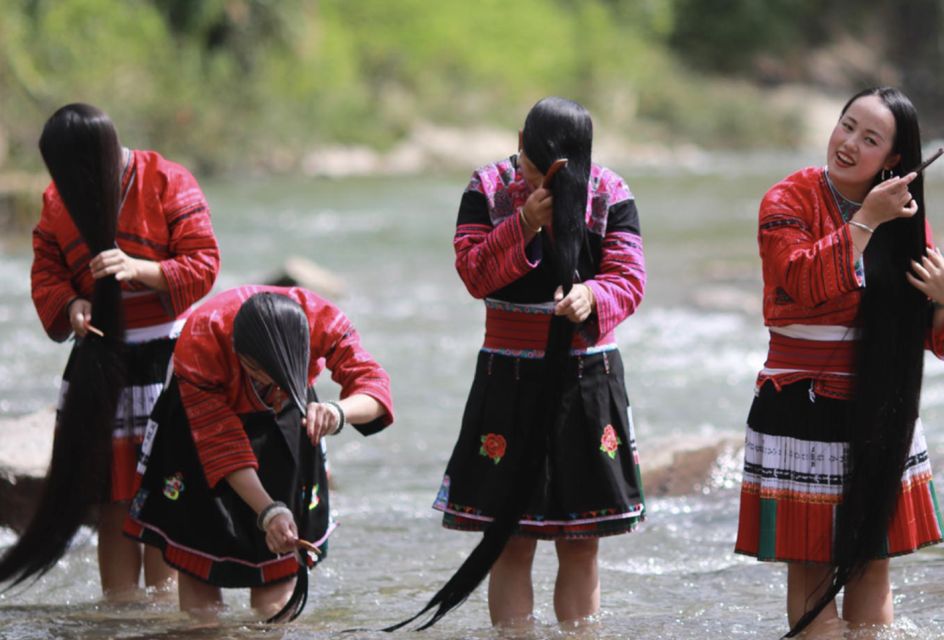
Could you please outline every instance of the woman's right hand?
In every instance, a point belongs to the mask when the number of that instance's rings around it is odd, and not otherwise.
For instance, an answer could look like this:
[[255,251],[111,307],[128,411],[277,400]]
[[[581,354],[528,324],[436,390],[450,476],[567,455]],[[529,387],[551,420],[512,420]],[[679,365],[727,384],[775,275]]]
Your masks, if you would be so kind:
[[296,548],[298,537],[297,527],[291,515],[284,513],[276,516],[269,522],[266,528],[266,543],[270,551],[276,554],[292,553]]
[[908,185],[917,177],[917,173],[912,172],[901,177],[894,177],[878,184],[868,193],[859,211],[852,217],[858,222],[865,224],[874,229],[884,222],[898,218],[908,218],[914,216],[917,211],[917,205],[908,189]]
[[542,187],[537,189],[530,194],[523,207],[523,213],[526,224],[530,227],[530,231],[536,231],[551,222],[553,213],[553,200],[551,191]]
[[67,310],[71,326],[76,336],[83,339],[87,333],[90,322],[92,310],[92,306],[89,301],[81,298],[75,298],[69,305]]

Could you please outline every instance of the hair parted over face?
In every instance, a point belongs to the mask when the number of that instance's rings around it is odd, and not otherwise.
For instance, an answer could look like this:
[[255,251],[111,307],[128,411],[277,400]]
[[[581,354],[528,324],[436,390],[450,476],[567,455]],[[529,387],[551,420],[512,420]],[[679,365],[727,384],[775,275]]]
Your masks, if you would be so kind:
[[589,176],[593,132],[592,119],[584,107],[578,103],[567,99],[556,97],[549,97],[541,100],[533,106],[527,115],[522,133],[522,149],[533,166],[543,175],[554,161],[560,158],[565,158],[579,166],[585,165]]
[[59,108],[46,122],[39,143],[41,154],[61,198],[82,236],[94,253],[107,249],[113,240],[120,197],[121,148],[115,128],[107,114],[91,105],[74,103]]
[[583,106],[573,101],[557,97],[547,97],[535,104],[527,115],[521,137],[521,144],[526,160],[522,169],[525,180],[533,167],[543,176],[557,159],[566,159],[567,163],[556,175],[551,186],[553,201],[553,215],[552,220],[554,243],[548,246],[557,281],[567,293],[574,281],[576,267],[586,232],[585,216],[588,196],[588,183],[591,169],[592,121],[589,114]]
[[234,349],[242,362],[248,361],[247,373],[263,382],[270,381],[290,397],[293,404],[304,414],[307,406],[307,388],[310,351],[310,327],[308,319],[300,305],[287,296],[271,292],[262,292],[252,296],[243,303],[236,315],[233,328],[233,343]]

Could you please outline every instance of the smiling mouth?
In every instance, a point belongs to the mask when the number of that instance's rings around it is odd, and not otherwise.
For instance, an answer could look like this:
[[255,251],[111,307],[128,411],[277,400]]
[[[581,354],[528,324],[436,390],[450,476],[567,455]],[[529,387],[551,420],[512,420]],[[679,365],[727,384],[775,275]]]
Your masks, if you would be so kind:
[[856,163],[850,157],[842,153],[838,152],[834,155],[837,161],[841,166],[850,167]]

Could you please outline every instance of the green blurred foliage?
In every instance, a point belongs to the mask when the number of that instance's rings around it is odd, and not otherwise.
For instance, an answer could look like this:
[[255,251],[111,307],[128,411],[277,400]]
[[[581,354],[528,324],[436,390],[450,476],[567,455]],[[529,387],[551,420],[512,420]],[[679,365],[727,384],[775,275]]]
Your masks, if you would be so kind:
[[[532,103],[544,95],[565,95],[586,104],[596,117],[630,138],[731,147],[778,144],[791,141],[797,123],[787,114],[760,108],[760,93],[745,83],[723,82],[692,70],[675,52],[722,70],[732,47],[758,47],[761,43],[735,39],[718,61],[684,44],[692,41],[685,35],[709,18],[696,0],[535,0],[435,3],[411,0],[6,0],[0,30],[0,127],[9,139],[9,165],[38,167],[35,141],[46,117],[65,102],[87,101],[110,112],[123,139],[134,146],[155,148],[204,172],[246,166],[288,167],[315,144],[360,143],[388,149],[422,120],[459,126],[484,122],[515,129]],[[764,23],[751,0],[724,0],[743,17],[747,35],[774,40],[759,33],[757,25]],[[815,5],[811,0],[773,0],[755,5],[783,12]]]

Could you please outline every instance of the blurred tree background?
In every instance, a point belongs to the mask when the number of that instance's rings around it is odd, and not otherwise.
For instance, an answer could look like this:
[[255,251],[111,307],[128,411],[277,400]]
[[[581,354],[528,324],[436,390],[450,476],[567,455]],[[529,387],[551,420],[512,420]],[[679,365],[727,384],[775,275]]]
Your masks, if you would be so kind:
[[839,98],[872,83],[900,85],[917,102],[927,137],[942,134],[942,0],[831,0],[535,0],[432,3],[409,0],[0,0],[0,169],[40,170],[36,141],[44,119],[65,102],[88,101],[109,111],[124,139],[141,148],[155,148],[203,173],[250,169],[295,170],[307,151],[325,144],[365,145],[380,150],[391,148],[422,123],[461,127],[481,124],[514,130],[530,105],[542,95],[557,94],[575,98],[589,107],[598,121],[629,139],[651,145],[694,144],[707,149],[792,148],[801,140],[802,114],[795,105],[769,99],[778,86],[805,86]]

